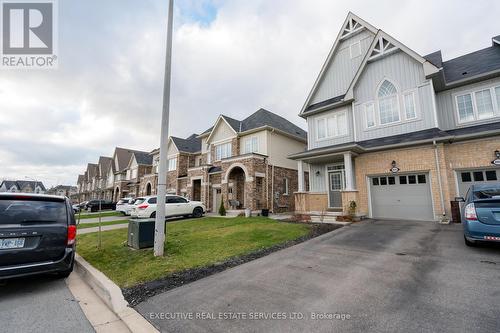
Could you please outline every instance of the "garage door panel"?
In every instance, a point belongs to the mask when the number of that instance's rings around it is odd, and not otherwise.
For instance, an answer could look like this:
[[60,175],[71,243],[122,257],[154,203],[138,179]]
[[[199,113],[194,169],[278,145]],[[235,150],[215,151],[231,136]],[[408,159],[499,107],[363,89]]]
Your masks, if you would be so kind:
[[[384,177],[372,177],[370,180],[370,192],[372,204],[372,216],[376,218],[408,219],[423,220],[430,220],[434,218],[432,208],[432,201],[428,175],[420,174],[420,178],[415,175],[410,175],[412,184],[408,184],[408,175]],[[379,178],[394,178],[385,180]],[[378,178],[378,181],[374,181],[373,178]],[[404,178],[400,182],[400,177]],[[419,185],[418,181],[422,182]]]
[[500,181],[500,170],[497,168],[489,168],[485,169],[478,169],[464,170],[456,171],[457,175],[458,187],[458,196],[466,197],[465,196],[468,190],[471,185],[489,184]]

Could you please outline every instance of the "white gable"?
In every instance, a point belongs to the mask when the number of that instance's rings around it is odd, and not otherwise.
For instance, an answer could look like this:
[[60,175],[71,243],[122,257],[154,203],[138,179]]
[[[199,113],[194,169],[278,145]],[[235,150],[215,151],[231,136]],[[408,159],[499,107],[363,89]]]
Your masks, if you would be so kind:
[[211,143],[217,142],[232,138],[236,136],[235,132],[227,123],[222,117],[220,117],[210,135],[208,142]]
[[178,154],[179,152],[177,148],[173,142],[171,138],[169,141],[168,148],[167,152],[168,151],[167,155],[170,156]]

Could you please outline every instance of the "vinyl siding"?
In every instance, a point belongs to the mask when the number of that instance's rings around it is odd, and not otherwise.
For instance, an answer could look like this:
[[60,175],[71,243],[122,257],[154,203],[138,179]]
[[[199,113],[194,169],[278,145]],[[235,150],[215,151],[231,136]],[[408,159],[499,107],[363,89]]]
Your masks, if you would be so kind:
[[[308,149],[320,148],[354,141],[353,126],[353,122],[351,106],[345,106],[332,110],[323,112],[317,115],[312,116],[307,118],[309,138],[308,143]],[[347,114],[348,134],[344,136],[331,138],[327,139],[317,140],[317,119],[324,118],[346,110]]]
[[500,121],[500,118],[492,118],[479,121],[462,124],[458,123],[457,109],[455,100],[455,96],[460,94],[478,90],[482,88],[487,88],[500,85],[500,78],[493,79],[461,87],[440,92],[436,96],[436,100],[440,129],[447,130],[477,125],[483,123],[488,123],[494,121]]
[[228,139],[232,138],[236,136],[235,132],[229,126],[224,120],[221,120],[218,124],[216,128],[212,131],[215,131],[211,134],[210,143],[214,143]]
[[247,135],[241,136],[240,139],[240,150],[242,155],[244,153],[245,145],[248,140],[252,140],[253,137],[257,137],[258,143],[258,149],[257,153],[263,154],[264,155],[268,155],[267,133],[268,132],[264,130],[264,131],[257,132]]
[[[325,71],[321,80],[309,104],[313,104],[344,94],[346,91],[360,65],[374,37],[373,33],[368,30],[365,30],[347,39],[342,41],[337,45],[337,49],[334,54],[328,67]],[[350,45],[360,40],[361,55],[352,59],[350,57]]]
[[169,157],[174,155],[178,154],[178,151],[176,147],[172,142],[173,141],[170,141],[168,147],[167,154]]
[[301,141],[295,140],[283,135],[279,134],[275,132],[268,131],[267,143],[268,147],[267,148],[269,159],[269,163],[276,166],[297,170],[297,161],[292,160],[288,159],[289,155],[303,151],[306,149],[306,143]]
[[[310,164],[309,168],[310,172],[309,176],[310,186],[310,192],[326,192],[325,169],[325,165],[323,164]],[[318,170],[320,173],[319,175],[315,175]]]
[[[354,95],[355,99],[354,110],[356,118],[356,125],[357,141],[360,141],[382,137],[402,134],[436,127],[435,122],[433,101],[432,97],[433,91],[429,80],[425,79],[423,66],[412,58],[401,51],[397,52],[381,59],[368,63],[357,83],[354,89]],[[377,87],[384,79],[388,79],[395,84],[399,94],[409,90],[415,90],[416,96],[417,120],[405,121],[403,117],[402,101],[399,98],[400,106],[400,116],[402,122],[368,129],[365,128],[365,117],[363,109],[363,104],[367,102],[376,102]],[[378,114],[378,110],[376,106],[376,114]]]

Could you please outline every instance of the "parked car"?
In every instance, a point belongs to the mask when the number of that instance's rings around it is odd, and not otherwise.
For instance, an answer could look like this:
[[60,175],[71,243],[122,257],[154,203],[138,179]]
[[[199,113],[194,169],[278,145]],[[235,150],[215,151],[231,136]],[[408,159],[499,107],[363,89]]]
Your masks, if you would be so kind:
[[130,207],[135,201],[135,199],[131,197],[126,197],[128,198],[123,198],[119,200],[116,204],[116,206],[115,210],[118,212],[120,212],[125,215],[130,215]]
[[56,273],[62,277],[67,277],[73,269],[74,257],[76,246],[76,223],[69,199],[64,197],[38,194],[0,193],[0,279],[4,279],[42,273]]
[[477,185],[471,185],[465,198],[455,198],[459,201],[464,202],[461,213],[465,244],[468,246],[475,246],[479,241],[484,242],[500,242],[500,183]]
[[74,204],[73,203],[72,208],[75,214],[79,212],[83,209],[85,209],[86,205],[88,202],[89,201],[85,201],[77,204]]
[[[166,217],[171,217],[182,216],[187,217],[192,216],[198,218],[203,216],[206,211],[206,207],[202,202],[196,201],[190,201],[183,197],[175,195],[167,195],[166,200]],[[157,200],[157,196],[149,196],[144,198],[143,202],[135,206],[130,216],[140,218],[156,218]]]
[[132,217],[133,217],[132,212],[133,214],[134,210],[136,207],[144,202],[146,198],[142,197],[137,197],[139,198],[134,199],[133,203],[129,205],[127,212],[127,216],[128,215]]
[[86,210],[88,210],[92,212],[96,212],[100,210],[115,210],[116,208],[116,204],[111,201],[107,200],[90,200],[86,205]]

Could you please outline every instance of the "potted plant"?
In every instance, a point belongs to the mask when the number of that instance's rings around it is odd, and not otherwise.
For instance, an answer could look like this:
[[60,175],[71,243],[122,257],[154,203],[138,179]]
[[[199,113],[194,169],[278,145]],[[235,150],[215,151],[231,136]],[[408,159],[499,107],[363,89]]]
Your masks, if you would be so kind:
[[360,218],[356,216],[357,207],[357,203],[353,200],[354,201],[350,201],[348,207],[348,212],[349,216],[352,221],[356,222],[360,221]]

